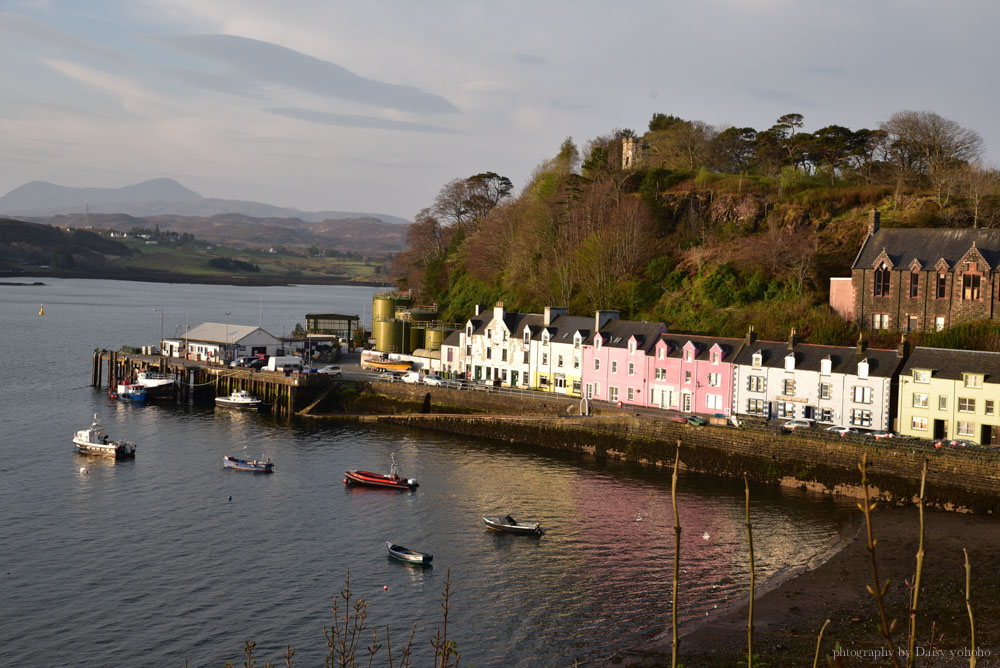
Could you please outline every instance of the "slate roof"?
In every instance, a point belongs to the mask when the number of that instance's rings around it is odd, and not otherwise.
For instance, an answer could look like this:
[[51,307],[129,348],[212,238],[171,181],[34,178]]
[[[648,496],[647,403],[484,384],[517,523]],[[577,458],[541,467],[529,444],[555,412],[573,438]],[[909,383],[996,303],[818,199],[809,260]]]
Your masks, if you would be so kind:
[[454,330],[447,336],[441,344],[453,347],[458,347],[460,344],[460,338],[464,330]]
[[896,270],[908,270],[911,262],[915,259],[920,262],[924,270],[929,270],[942,258],[948,262],[950,267],[954,267],[974,244],[993,270],[1000,267],[1000,229],[906,228],[888,228],[879,230],[865,241],[851,269],[871,269],[884,248]]
[[235,343],[259,330],[271,337],[277,339],[258,326],[249,326],[232,324],[207,322],[190,329],[186,334],[176,338],[223,344],[227,342],[226,338],[228,326],[229,343]]
[[[594,317],[561,315],[550,322],[548,327],[540,326],[538,332],[532,335],[532,340],[541,340],[542,331],[547,330],[550,335],[550,342],[557,344],[572,344],[575,332],[580,331],[585,341],[589,337],[594,325]],[[542,325],[543,320],[538,323]]]
[[[620,320],[616,319],[608,322],[599,332],[603,336],[602,347],[627,348],[629,339],[634,335],[638,338],[638,350],[647,351],[658,341],[658,336],[664,328],[663,323],[655,322]],[[589,345],[593,345],[595,336],[584,340]]]
[[1000,383],[1000,353],[994,352],[957,350],[923,347],[915,347],[901,371],[901,375],[910,375],[913,369],[930,369],[934,378],[961,380],[963,373],[976,373],[985,375],[984,382]]
[[[683,354],[683,348],[689,340],[697,346],[698,353],[694,360],[710,360],[710,351],[717,343],[723,352],[723,362],[734,363],[734,353],[738,353],[745,342],[743,338],[733,338],[687,335],[670,333],[663,333],[657,338],[666,342],[670,347],[670,351],[666,357],[671,358],[681,358]],[[649,354],[655,354],[655,348],[651,348]]]
[[[807,344],[797,344],[794,349],[796,370],[820,372],[821,368],[821,361],[829,355],[831,362],[831,374],[857,375],[857,364],[865,358],[869,361],[869,377],[891,377],[902,361],[896,350],[869,349],[859,353],[856,347],[830,346]],[[785,357],[791,352],[787,342],[757,341],[741,348],[734,361],[735,364],[751,366],[754,354],[759,351],[762,353],[762,367],[783,368]]]
[[[540,326],[543,320],[543,316],[539,314],[531,314],[515,312],[505,312],[503,320],[505,325],[512,336],[520,336],[523,334],[524,322],[529,319],[533,322],[537,319],[537,324]],[[474,335],[485,335],[487,328],[492,324],[494,320],[492,311],[481,311],[479,315],[470,319],[475,327],[474,331]]]

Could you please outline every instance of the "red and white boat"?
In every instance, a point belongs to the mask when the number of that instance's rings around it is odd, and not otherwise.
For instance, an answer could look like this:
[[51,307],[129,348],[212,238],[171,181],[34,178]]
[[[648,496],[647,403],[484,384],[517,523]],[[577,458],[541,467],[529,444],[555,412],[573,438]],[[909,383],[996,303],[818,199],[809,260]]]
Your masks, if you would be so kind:
[[349,486],[356,485],[379,487],[401,490],[414,490],[418,485],[417,480],[403,478],[398,475],[393,455],[391,469],[389,474],[382,474],[358,470],[345,471],[344,484]]

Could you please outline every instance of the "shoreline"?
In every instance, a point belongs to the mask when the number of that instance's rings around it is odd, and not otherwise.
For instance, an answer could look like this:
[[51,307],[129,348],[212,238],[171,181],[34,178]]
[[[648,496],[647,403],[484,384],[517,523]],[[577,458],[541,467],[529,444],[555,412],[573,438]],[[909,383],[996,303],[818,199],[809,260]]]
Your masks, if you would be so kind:
[[[269,287],[299,285],[333,285],[392,288],[392,284],[376,281],[358,281],[340,278],[333,278],[294,276],[266,278],[255,276],[196,276],[181,274],[165,274],[70,272],[42,271],[28,273],[22,272],[0,271],[0,279],[28,277],[90,280],[95,279],[158,283],[172,283],[198,285],[224,285]],[[0,285],[39,285],[35,283],[0,283]]]
[[[830,657],[837,642],[849,654],[845,666],[873,665],[857,658],[886,647],[878,629],[878,613],[874,599],[864,590],[872,576],[863,519],[859,510],[851,525],[858,528],[855,538],[813,568],[806,568],[758,593],[754,601],[754,653],[769,665],[811,665],[820,628],[826,619],[831,620],[823,635],[821,657]],[[968,658],[960,653],[969,647],[969,621],[965,603],[964,548],[968,550],[972,574],[971,605],[976,619],[976,646],[989,653],[982,663],[1000,658],[1000,577],[1000,523],[990,516],[927,510],[924,566],[918,610],[918,646],[929,652],[932,621],[935,635],[944,634],[936,647],[943,652],[935,666],[968,665]],[[908,580],[912,581],[919,534],[918,509],[879,506],[872,518],[880,580],[890,582],[885,604],[887,617],[898,621],[894,637],[896,648],[907,646]],[[679,660],[688,666],[729,667],[746,658],[748,599],[744,600],[680,634]],[[644,645],[614,658],[608,665],[670,666],[671,643],[669,609],[664,617],[665,630]]]

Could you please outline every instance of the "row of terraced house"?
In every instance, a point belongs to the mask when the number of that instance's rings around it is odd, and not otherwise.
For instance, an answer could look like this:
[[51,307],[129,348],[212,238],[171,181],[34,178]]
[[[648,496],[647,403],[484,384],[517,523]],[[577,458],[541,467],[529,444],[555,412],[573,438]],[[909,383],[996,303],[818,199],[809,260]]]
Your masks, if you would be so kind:
[[570,316],[564,308],[548,307],[540,314],[508,312],[500,302],[491,310],[479,310],[443,342],[440,356],[431,369],[490,384],[555,393],[588,400],[696,414],[771,419],[806,418],[822,426],[848,426],[863,430],[890,430],[926,439],[956,438],[984,444],[998,443],[1000,392],[1000,354],[915,347],[911,352],[904,336],[897,350],[868,349],[861,341],[854,347],[816,345],[799,342],[793,329],[787,341],[758,341],[751,329],[743,339],[670,333],[663,323],[621,320],[617,311],[597,311],[593,317]]

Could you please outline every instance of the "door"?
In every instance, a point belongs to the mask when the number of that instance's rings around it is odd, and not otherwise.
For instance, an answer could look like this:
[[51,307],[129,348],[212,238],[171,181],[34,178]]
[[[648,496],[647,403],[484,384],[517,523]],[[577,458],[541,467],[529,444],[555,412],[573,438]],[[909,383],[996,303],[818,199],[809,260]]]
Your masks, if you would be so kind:
[[518,384],[518,378],[519,372],[517,371],[512,370],[511,373],[511,386],[516,387]]
[[983,424],[981,427],[980,445],[986,446],[996,444],[998,435],[998,427],[994,425]]
[[691,399],[692,395],[689,393],[682,393],[682,412],[691,412]]
[[947,438],[947,421],[938,419],[935,419],[934,422],[933,437],[935,440]]

